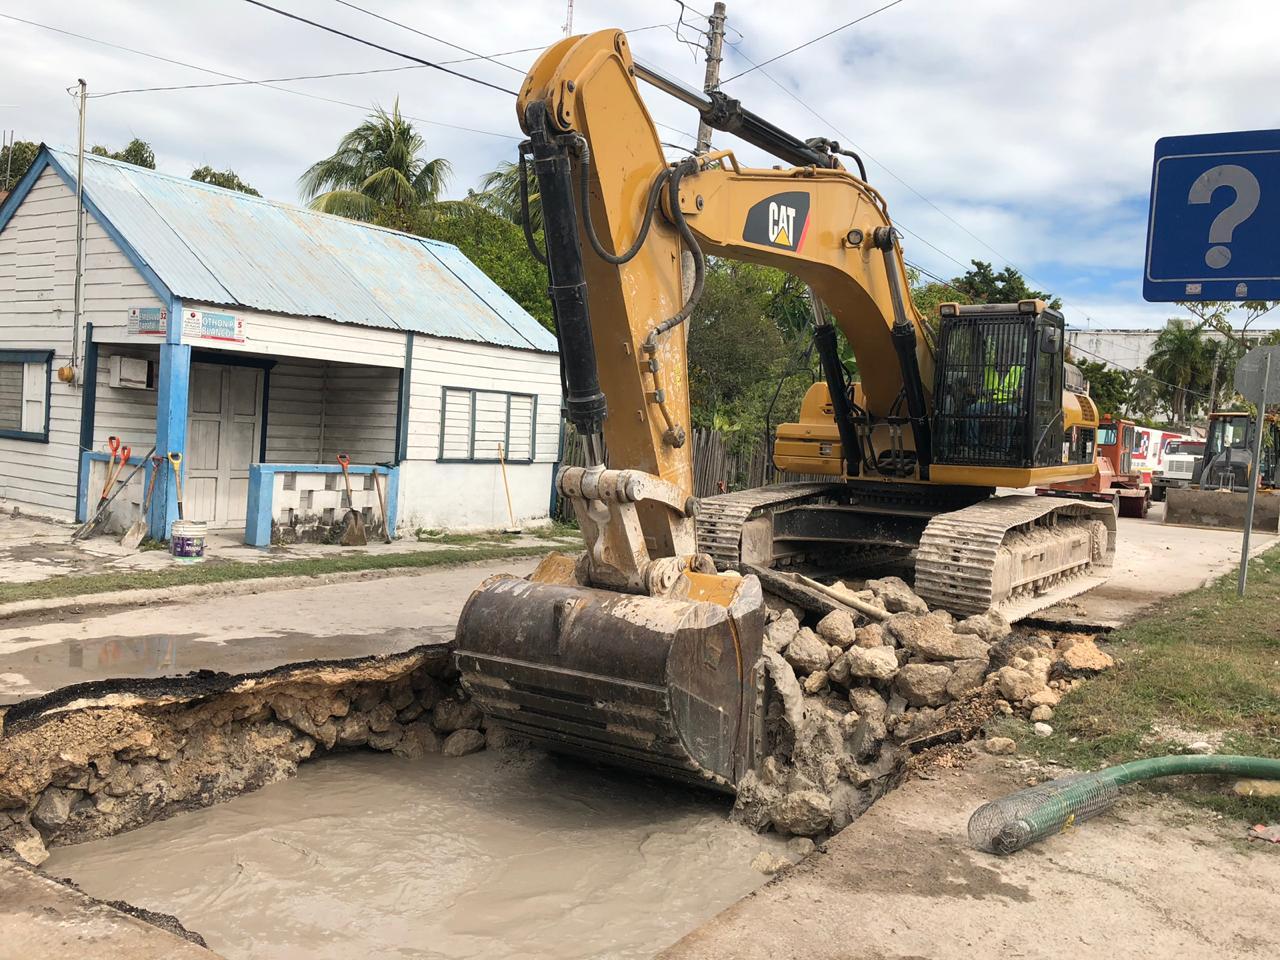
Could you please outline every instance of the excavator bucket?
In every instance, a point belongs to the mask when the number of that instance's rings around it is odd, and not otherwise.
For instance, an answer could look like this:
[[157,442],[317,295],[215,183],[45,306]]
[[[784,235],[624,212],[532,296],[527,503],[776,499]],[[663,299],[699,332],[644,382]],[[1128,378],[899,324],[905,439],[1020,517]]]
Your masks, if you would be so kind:
[[761,650],[766,615],[761,588],[755,576],[737,578],[687,573],[689,599],[664,599],[568,584],[540,582],[504,576],[489,579],[470,596],[458,623],[455,655],[464,686],[487,718],[498,721],[513,733],[557,751],[729,792],[754,764],[762,720],[756,666]]

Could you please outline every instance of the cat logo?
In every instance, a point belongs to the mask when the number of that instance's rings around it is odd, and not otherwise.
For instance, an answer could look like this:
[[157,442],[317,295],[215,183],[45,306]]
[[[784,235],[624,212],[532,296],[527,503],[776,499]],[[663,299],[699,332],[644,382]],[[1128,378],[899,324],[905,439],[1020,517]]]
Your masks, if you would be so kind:
[[810,198],[808,192],[794,191],[774,195],[757,203],[748,212],[742,238],[745,242],[798,252],[803,244],[807,231],[809,218]]

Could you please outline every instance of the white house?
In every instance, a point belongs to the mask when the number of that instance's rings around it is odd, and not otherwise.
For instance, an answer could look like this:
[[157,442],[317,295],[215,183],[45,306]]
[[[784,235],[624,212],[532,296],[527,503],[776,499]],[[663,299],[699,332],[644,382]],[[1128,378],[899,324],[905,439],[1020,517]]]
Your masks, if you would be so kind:
[[[382,513],[372,475],[378,473],[393,527],[488,528],[509,523],[499,459],[505,460],[517,520],[546,517],[559,441],[560,378],[555,339],[452,246],[91,156],[85,158],[82,309],[76,313],[76,157],[44,146],[29,171],[0,209],[0,499],[34,513],[82,519],[96,504],[108,480],[110,436],[133,449],[119,483],[154,445],[157,457],[180,454],[185,515],[223,529],[244,528],[248,543],[303,535],[345,511],[336,455],[346,452],[354,466],[354,503],[377,527]],[[163,460],[149,461],[114,502],[113,523],[130,523],[141,510],[154,463],[159,469],[148,519],[152,535],[162,539],[178,512],[173,471]]]

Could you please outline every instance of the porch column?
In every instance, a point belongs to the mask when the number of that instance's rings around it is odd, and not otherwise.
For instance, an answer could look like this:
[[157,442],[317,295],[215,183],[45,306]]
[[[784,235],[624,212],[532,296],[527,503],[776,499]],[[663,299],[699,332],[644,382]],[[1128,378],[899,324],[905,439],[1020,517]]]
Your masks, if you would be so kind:
[[[160,345],[160,360],[157,390],[156,454],[165,458],[170,451],[186,454],[186,439],[189,402],[189,382],[192,346],[177,343],[165,342]],[[163,473],[158,477],[148,520],[150,536],[156,540],[168,539],[171,524],[178,517],[176,492],[172,469],[166,460],[162,465]],[[171,326],[180,323],[181,314],[171,312]],[[187,466],[183,463],[184,480]]]

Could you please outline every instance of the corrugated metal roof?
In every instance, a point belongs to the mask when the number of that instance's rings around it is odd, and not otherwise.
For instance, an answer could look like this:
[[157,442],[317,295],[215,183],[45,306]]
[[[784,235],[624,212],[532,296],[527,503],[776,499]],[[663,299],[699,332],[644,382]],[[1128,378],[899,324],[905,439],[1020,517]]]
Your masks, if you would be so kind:
[[[231,191],[91,155],[85,158],[85,193],[105,217],[176,296],[186,300],[391,329],[409,330],[428,335],[555,353],[556,338],[489,279],[454,246]],[[50,149],[51,158],[73,182],[77,159],[68,152]]]

